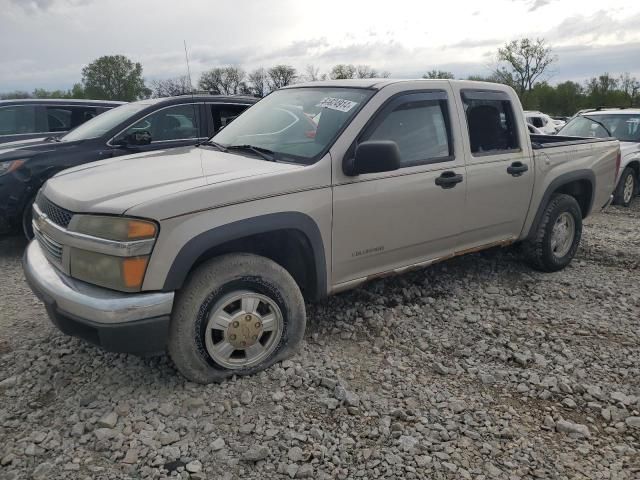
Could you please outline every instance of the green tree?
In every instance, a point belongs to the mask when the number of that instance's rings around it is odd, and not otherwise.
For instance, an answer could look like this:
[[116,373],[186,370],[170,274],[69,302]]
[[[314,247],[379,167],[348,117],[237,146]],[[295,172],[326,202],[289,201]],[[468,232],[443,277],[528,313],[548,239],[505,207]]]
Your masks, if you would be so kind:
[[522,98],[527,93],[531,91],[538,80],[547,72],[549,68],[557,59],[553,54],[551,49],[543,39],[533,39],[525,38],[509,42],[497,51],[497,65],[493,73],[501,82],[512,86]]
[[217,67],[209,70],[203,73],[199,81],[199,85],[201,89],[217,94],[230,95],[235,95],[243,92],[244,81],[246,77],[245,71],[241,68],[237,66],[228,66],[224,67]]
[[427,79],[453,79],[456,77],[451,72],[440,70],[435,69],[430,71],[429,71],[422,76],[422,78]]
[[135,63],[123,55],[107,55],[99,58],[83,68],[82,73],[82,81],[86,96],[90,98],[111,100],[132,101],[147,97],[152,93],[145,85],[142,73],[143,69],[141,63]]

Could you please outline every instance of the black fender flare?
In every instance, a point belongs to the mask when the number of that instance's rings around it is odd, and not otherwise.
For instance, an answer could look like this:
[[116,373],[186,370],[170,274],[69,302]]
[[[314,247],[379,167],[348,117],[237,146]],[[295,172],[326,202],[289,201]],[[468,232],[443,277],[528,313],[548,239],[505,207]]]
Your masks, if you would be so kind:
[[595,175],[592,170],[582,169],[560,175],[548,185],[538,206],[536,214],[527,234],[527,239],[531,238],[535,233],[543,215],[545,209],[553,193],[565,185],[577,181],[585,180],[590,183],[592,194],[588,206],[587,211],[582,213],[584,217],[588,216],[592,210],[596,188],[596,180]]
[[299,212],[278,212],[244,219],[219,226],[199,234],[190,240],[182,247],[173,261],[164,282],[163,291],[173,291],[181,288],[189,272],[197,260],[206,252],[215,247],[234,240],[238,240],[252,235],[287,229],[300,231],[307,239],[312,249],[316,275],[316,290],[314,298],[319,299],[327,296],[327,273],[324,244],[319,228],[315,221],[307,215]]

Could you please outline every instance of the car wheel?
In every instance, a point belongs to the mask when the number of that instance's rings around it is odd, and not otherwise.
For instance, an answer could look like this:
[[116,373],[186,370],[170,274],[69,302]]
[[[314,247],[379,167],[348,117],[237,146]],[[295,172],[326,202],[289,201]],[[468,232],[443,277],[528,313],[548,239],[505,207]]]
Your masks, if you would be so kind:
[[30,240],[34,238],[33,225],[32,226],[33,211],[32,213],[35,197],[28,201],[24,209],[22,217],[22,227],[23,233],[27,240]]
[[541,271],[550,272],[561,270],[571,262],[579,246],[582,230],[582,215],[580,207],[575,198],[564,194],[554,194],[545,209],[537,229],[529,239],[525,241],[523,246],[526,258],[533,267]]
[[266,258],[250,254],[229,254],[209,260],[198,267],[189,277],[184,287],[177,293],[169,331],[168,347],[170,356],[178,370],[189,380],[200,383],[218,382],[232,375],[247,375],[260,371],[292,355],[302,341],[306,323],[305,305],[300,289],[289,273],[281,266]]
[[628,167],[624,169],[624,170],[614,193],[614,198],[613,203],[617,205],[628,207],[633,199],[637,189],[637,185],[635,172],[632,168]]

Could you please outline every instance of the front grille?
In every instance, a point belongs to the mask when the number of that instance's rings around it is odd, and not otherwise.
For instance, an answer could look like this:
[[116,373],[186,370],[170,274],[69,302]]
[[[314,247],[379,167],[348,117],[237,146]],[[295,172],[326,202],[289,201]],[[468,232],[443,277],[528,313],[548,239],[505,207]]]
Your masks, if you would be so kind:
[[60,207],[55,204],[46,198],[44,195],[40,194],[38,197],[37,204],[41,211],[54,223],[64,228],[67,228],[74,214],[74,213]]
[[47,257],[54,262],[59,263],[62,261],[63,250],[63,246],[54,240],[44,233],[35,228],[34,231],[35,236],[40,245],[43,249]]

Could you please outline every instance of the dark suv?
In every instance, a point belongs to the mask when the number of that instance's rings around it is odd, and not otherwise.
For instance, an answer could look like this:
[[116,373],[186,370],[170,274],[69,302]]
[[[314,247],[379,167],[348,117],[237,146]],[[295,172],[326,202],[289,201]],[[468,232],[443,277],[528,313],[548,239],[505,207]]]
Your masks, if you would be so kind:
[[185,96],[146,100],[122,105],[94,118],[61,137],[50,137],[40,142],[14,146],[7,144],[0,146],[0,232],[6,232],[21,226],[28,239],[32,237],[31,206],[36,194],[45,181],[60,171],[78,165],[128,154],[193,145],[209,138],[258,100],[252,97],[203,95],[193,96]]
[[19,100],[6,100],[0,101],[0,144],[8,142],[22,141],[37,138],[63,134],[98,115],[123,104],[124,102],[92,100],[62,99],[21,99]]

